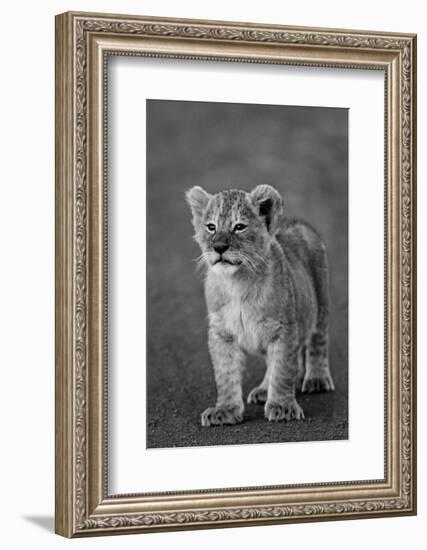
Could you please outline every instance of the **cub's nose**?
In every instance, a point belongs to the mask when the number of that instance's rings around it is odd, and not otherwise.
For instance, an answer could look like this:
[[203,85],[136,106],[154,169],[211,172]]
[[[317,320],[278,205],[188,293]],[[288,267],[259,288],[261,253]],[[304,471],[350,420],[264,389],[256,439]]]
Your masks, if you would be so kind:
[[228,250],[229,246],[227,243],[219,241],[220,242],[216,242],[213,246],[214,249],[217,253],[222,254],[226,251]]

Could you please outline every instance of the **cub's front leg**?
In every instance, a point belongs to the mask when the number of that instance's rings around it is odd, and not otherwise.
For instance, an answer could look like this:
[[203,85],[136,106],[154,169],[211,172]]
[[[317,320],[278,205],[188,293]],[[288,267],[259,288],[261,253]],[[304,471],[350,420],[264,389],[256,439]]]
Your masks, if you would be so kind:
[[242,395],[241,374],[245,359],[242,351],[233,337],[233,336],[217,328],[211,327],[209,331],[208,341],[211,358],[213,366],[217,390],[217,401],[215,406],[207,408],[201,415],[201,423],[203,427],[235,424],[241,422],[244,408]]
[[295,392],[298,369],[298,347],[292,343],[292,338],[286,338],[280,337],[271,342],[267,348],[267,367],[270,373],[267,397],[267,401],[265,405],[265,416],[270,421],[289,421],[293,419],[299,420],[304,418],[303,410],[297,402],[295,396]]

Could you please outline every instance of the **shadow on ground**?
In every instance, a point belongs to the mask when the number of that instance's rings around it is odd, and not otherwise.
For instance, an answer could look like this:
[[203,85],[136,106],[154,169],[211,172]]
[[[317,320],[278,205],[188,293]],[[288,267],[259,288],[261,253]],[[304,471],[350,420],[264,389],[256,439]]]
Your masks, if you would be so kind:
[[[148,127],[148,261],[147,444],[149,448],[343,439],[348,438],[348,212],[347,109],[338,109],[164,101],[148,100],[147,105]],[[193,185],[201,185],[211,193],[226,188],[250,189],[261,183],[270,183],[282,193],[288,215],[304,218],[319,231],[326,243],[331,269],[330,365],[337,391],[330,394],[300,395],[299,400],[306,417],[305,421],[273,424],[263,419],[263,407],[248,406],[242,424],[232,427],[204,428],[200,427],[200,413],[215,402],[216,392],[207,349],[207,328],[202,277],[196,273],[193,259],[199,255],[198,247],[192,240],[190,213],[184,199],[184,191]],[[244,379],[244,395],[263,378],[263,364],[251,358]]]
[[29,522],[34,524],[40,528],[42,529],[53,533],[54,531],[54,517],[52,516],[39,516],[36,515],[32,516],[25,516],[22,518]]

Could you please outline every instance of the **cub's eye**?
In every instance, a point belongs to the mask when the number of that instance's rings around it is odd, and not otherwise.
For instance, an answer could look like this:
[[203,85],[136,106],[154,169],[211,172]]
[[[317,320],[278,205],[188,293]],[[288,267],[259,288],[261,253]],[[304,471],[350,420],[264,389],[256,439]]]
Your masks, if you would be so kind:
[[248,226],[242,223],[239,223],[234,226],[234,231],[236,232],[240,232],[244,231],[247,227]]
[[210,223],[206,225],[207,230],[212,233],[215,232],[216,228],[215,224]]

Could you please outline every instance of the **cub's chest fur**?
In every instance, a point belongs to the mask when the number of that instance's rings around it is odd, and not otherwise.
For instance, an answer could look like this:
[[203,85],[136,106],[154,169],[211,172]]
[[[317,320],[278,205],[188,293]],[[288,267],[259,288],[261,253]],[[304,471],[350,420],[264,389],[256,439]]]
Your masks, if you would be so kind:
[[268,345],[284,333],[284,327],[283,320],[273,303],[271,293],[272,282],[268,276],[260,287],[255,285],[251,287],[247,283],[242,285],[234,279],[210,277],[207,281],[207,292],[210,326],[226,339],[230,337],[242,349],[249,353],[256,354],[264,353],[267,349]]
[[222,325],[225,331],[231,334],[236,340],[240,347],[251,353],[256,353],[262,350],[262,320],[259,314],[250,302],[246,300],[239,295],[230,296],[229,300],[221,309],[218,313],[220,317]]

